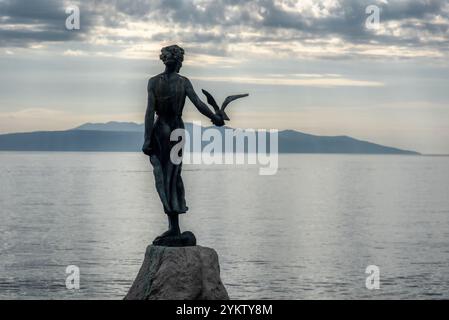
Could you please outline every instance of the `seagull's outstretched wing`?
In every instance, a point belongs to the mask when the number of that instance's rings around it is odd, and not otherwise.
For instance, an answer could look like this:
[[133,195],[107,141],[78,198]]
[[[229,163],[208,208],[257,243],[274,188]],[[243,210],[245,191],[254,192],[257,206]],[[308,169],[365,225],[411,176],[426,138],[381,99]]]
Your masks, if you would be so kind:
[[245,97],[249,96],[249,94],[242,94],[238,95],[228,96],[225,100],[222,105],[221,109],[223,112],[228,105],[228,104],[235,100]]
[[210,93],[203,89],[202,90],[203,94],[207,97],[207,101],[209,105],[210,105],[214,108],[215,112],[217,112],[219,111],[219,107],[215,100]]

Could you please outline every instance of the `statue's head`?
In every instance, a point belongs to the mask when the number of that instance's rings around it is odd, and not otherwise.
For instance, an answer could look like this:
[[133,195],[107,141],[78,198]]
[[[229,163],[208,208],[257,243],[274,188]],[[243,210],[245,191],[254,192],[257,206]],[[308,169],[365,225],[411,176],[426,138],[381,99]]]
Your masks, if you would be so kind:
[[182,66],[182,64],[184,57],[184,49],[183,49],[177,45],[170,45],[172,46],[168,46],[161,49],[161,53],[160,58],[166,66],[172,67],[176,68],[175,69],[178,73]]

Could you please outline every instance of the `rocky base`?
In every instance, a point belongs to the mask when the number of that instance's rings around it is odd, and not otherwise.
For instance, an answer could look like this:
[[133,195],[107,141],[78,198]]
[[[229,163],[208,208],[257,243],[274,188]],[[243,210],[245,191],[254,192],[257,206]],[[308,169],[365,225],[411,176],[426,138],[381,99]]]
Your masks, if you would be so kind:
[[196,246],[196,239],[195,235],[191,232],[189,231],[185,231],[187,232],[183,232],[180,236],[174,236],[158,237],[153,241],[153,245],[157,246],[176,247]]
[[136,278],[124,300],[228,300],[229,296],[220,278],[220,270],[217,252],[213,249],[199,246],[181,247],[167,247],[150,245],[147,248],[144,261]]

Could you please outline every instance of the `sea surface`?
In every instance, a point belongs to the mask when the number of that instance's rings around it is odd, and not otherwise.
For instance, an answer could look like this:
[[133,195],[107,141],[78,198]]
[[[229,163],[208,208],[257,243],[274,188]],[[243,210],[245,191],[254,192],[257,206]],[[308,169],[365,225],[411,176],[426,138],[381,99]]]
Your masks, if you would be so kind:
[[[277,175],[261,177],[257,165],[185,165],[183,173],[190,212],[181,218],[182,229],[194,231],[200,245],[214,248],[219,254],[222,279],[232,299],[409,299],[449,298],[449,157],[361,155],[281,155]],[[166,219],[155,190],[153,177],[148,159],[139,153],[90,153],[0,152],[0,299],[123,299],[141,265],[146,247],[155,237],[166,229]],[[66,289],[66,268],[69,264],[80,267],[80,290]],[[377,265],[380,271],[380,289],[368,290],[365,285],[368,265]]]

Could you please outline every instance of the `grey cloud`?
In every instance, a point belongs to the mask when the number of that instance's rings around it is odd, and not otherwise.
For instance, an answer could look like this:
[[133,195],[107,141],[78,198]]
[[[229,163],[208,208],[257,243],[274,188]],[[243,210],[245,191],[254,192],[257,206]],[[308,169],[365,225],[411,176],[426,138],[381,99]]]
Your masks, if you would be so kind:
[[[26,47],[33,43],[50,42],[58,42],[84,39],[86,34],[83,28],[78,31],[70,31],[65,28],[65,22],[68,15],[64,12],[66,8],[63,1],[53,0],[36,0],[32,1],[22,0],[0,0],[0,18],[3,24],[8,25],[8,29],[0,25],[0,46],[5,47]],[[86,28],[92,24],[92,16],[87,12],[81,14],[81,25]]]
[[447,1],[441,0],[413,0],[411,1],[391,1],[387,4],[381,4],[382,9],[382,13],[383,19],[388,20],[397,20],[414,18],[419,19],[424,19],[430,16],[437,15],[443,13],[443,8],[447,5]]
[[[298,12],[283,9],[272,0],[251,0],[247,1],[229,0],[215,0],[201,3],[202,8],[192,1],[182,0],[96,0],[82,3],[82,24],[90,26],[126,27],[128,21],[139,21],[156,22],[170,30],[173,25],[182,29],[197,30],[193,32],[164,32],[153,36],[153,40],[174,40],[186,43],[192,43],[204,53],[221,55],[226,53],[226,42],[250,41],[261,43],[268,41],[304,41],[308,39],[318,40],[333,37],[338,37],[349,43],[361,44],[377,42],[381,45],[427,46],[431,43],[436,49],[447,48],[447,41],[430,41],[421,37],[422,33],[438,36],[441,39],[449,39],[448,24],[437,24],[430,22],[431,18],[440,15],[448,17],[449,6],[446,0],[427,0],[389,1],[387,4],[379,0],[340,0],[338,7],[330,10],[330,15],[318,18]],[[60,1],[51,0],[26,1],[22,0],[0,0],[0,17],[8,17],[8,23],[42,24],[46,26],[45,30],[35,33],[22,31],[2,33],[1,45],[17,45],[34,41],[53,41],[78,40],[84,38],[82,33],[74,34],[61,29],[65,19],[65,14]],[[415,30],[414,35],[410,36],[376,35],[365,28],[365,7],[374,4],[378,5],[381,10],[381,22],[396,21],[401,22],[401,27]],[[252,29],[263,32],[251,39],[238,35],[239,29],[244,30]],[[417,19],[423,23],[417,25],[410,24],[409,19]],[[229,31],[237,31],[237,36],[229,40]],[[325,9],[325,2],[317,1],[319,8]],[[283,38],[277,38],[279,30],[284,30]],[[214,26],[214,32],[207,31]],[[84,28],[89,32],[90,28]]]
[[32,43],[49,42],[47,41],[56,42],[66,41],[72,39],[77,38],[74,33],[70,33],[65,30],[63,31],[48,30],[44,31],[10,30],[0,30],[0,47],[25,47]]
[[64,9],[61,4],[61,1],[51,0],[28,1],[20,0],[2,0],[0,3],[0,11],[2,16],[8,17],[8,20],[15,22],[39,22],[44,21],[48,23],[54,23],[60,19],[61,15],[64,11]]
[[[138,17],[163,23],[202,28],[212,27],[219,27],[222,31],[222,36],[204,40],[222,42],[219,38],[225,38],[228,28],[239,26],[252,28],[265,31],[268,35],[279,29],[285,29],[293,31],[295,39],[318,39],[322,37],[336,36],[352,43],[368,43],[374,40],[384,44],[419,45],[423,42],[418,36],[406,38],[382,35],[375,35],[365,28],[366,15],[365,10],[368,5],[376,4],[381,10],[381,22],[400,21],[407,28],[407,19],[421,19],[423,23],[418,26],[414,26],[416,33],[425,32],[449,38],[447,32],[448,26],[428,23],[428,19],[439,14],[447,16],[448,4],[446,0],[425,0],[391,1],[387,4],[379,0],[339,0],[340,6],[332,11],[329,16],[322,18],[307,17],[299,12],[287,11],[276,5],[273,0],[254,0],[250,1],[218,0],[207,2],[203,8],[196,7],[191,1],[173,0],[139,0],[137,1],[116,1],[116,10],[134,18]],[[233,11],[226,19],[225,13],[227,9],[238,6],[238,10]],[[321,8],[325,8],[323,2],[317,2]],[[190,40],[190,36],[184,34],[186,41]],[[266,36],[264,35],[257,40],[262,41]],[[254,13],[258,13],[260,19],[255,17]],[[199,38],[196,34],[193,38]]]

